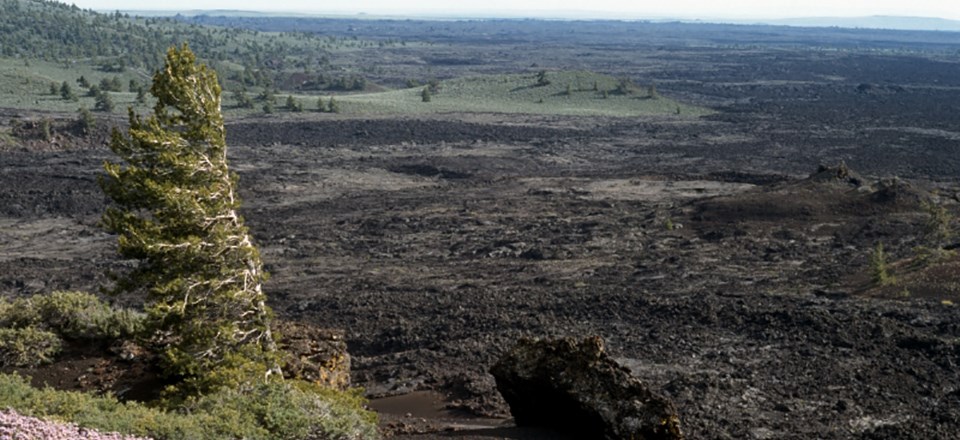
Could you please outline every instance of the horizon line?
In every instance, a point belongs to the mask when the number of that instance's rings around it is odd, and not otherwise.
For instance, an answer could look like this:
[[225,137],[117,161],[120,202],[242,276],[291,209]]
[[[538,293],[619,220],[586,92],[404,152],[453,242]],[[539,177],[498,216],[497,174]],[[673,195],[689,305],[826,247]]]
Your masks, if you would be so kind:
[[[546,10],[485,12],[480,11],[468,12],[440,11],[367,13],[369,12],[305,10],[266,10],[218,8],[214,9],[89,9],[101,13],[119,12],[135,15],[139,13],[180,15],[187,14],[193,16],[221,13],[256,14],[278,17],[352,19],[397,19],[450,20],[517,19],[560,21],[676,22],[699,24],[764,25],[798,27],[834,27],[852,29],[868,29],[941,32],[960,32],[960,19],[956,19],[933,16],[871,15],[836,16],[791,16],[775,18],[771,17],[718,17],[648,16],[601,11],[561,10],[550,11]],[[910,23],[886,26],[866,26],[859,24],[842,25],[839,21],[874,20],[888,19],[915,22],[927,22],[927,27],[909,27]],[[928,25],[938,23],[947,26],[942,28]],[[814,21],[833,21],[818,24]]]

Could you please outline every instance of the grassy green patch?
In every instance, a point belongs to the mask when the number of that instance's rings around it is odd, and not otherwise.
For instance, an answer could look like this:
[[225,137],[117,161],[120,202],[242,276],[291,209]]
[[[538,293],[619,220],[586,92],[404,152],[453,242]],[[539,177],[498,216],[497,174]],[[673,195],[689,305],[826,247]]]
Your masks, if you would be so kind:
[[[616,91],[620,81],[610,76],[584,71],[548,72],[549,84],[539,85],[537,74],[492,75],[449,80],[440,83],[438,90],[430,94],[430,101],[425,103],[422,94],[424,86],[378,93],[337,96],[342,112],[348,114],[415,114],[453,112],[479,112],[627,117],[657,115],[700,116],[709,113],[707,109],[688,105],[660,96],[650,96],[643,86],[624,94]],[[305,98],[306,103],[316,99]]]
[[[129,69],[122,73],[110,73],[101,71],[89,65],[81,63],[68,65],[38,60],[31,60],[27,63],[20,59],[0,58],[0,106],[4,107],[47,111],[76,112],[81,106],[92,110],[95,105],[95,98],[87,95],[88,89],[80,86],[76,81],[82,76],[92,84],[99,84],[101,80],[117,78],[121,82],[123,92],[108,92],[116,105],[115,112],[125,113],[127,108],[132,106],[142,111],[147,110],[147,106],[135,103],[137,93],[129,92],[129,83],[131,79],[149,88],[150,79],[147,73]],[[55,95],[50,93],[50,84],[56,84],[58,88],[63,82],[67,82],[78,97],[76,101],[63,99],[59,94]]]
[[294,382],[278,382],[259,385],[249,390],[225,390],[205,396],[175,411],[166,411],[133,402],[122,403],[111,397],[98,397],[82,393],[32,388],[25,379],[17,375],[0,374],[0,408],[11,408],[24,415],[73,423],[80,426],[104,431],[151,437],[157,440],[222,439],[277,440],[317,438],[330,439],[378,439],[375,414],[362,409],[363,399],[356,394],[323,389],[309,384]]
[[[372,93],[336,95],[340,113],[348,115],[409,115],[458,112],[475,113],[503,113],[630,117],[658,115],[697,117],[710,113],[708,109],[684,104],[662,96],[650,97],[646,86],[641,85],[624,94],[618,91],[619,80],[610,76],[584,71],[548,72],[549,85],[538,85],[537,73],[467,77],[440,82],[438,90],[432,91],[428,103],[423,100],[423,91],[426,86]],[[114,113],[125,113],[130,106],[141,113],[148,112],[152,97],[144,105],[136,102],[136,93],[127,91],[130,79],[147,87],[151,78],[147,72],[129,69],[121,73],[104,72],[93,66],[79,63],[67,66],[60,63],[32,60],[27,65],[20,59],[0,58],[0,106],[27,109],[76,113],[79,107],[94,109],[96,102],[76,81],[82,76],[92,84],[98,84],[103,80],[116,78],[124,85],[123,92],[109,92],[115,107]],[[263,102],[256,100],[252,109],[236,108],[235,93],[224,92],[224,110],[229,115],[245,115],[262,113]],[[61,84],[66,81],[73,89],[79,100],[71,101],[50,93],[51,84]],[[306,112],[318,111],[318,94],[293,96]],[[288,93],[278,92],[273,112],[287,113],[284,100]],[[258,93],[255,87],[246,94],[254,99]],[[329,96],[322,94],[324,102],[329,102]]]

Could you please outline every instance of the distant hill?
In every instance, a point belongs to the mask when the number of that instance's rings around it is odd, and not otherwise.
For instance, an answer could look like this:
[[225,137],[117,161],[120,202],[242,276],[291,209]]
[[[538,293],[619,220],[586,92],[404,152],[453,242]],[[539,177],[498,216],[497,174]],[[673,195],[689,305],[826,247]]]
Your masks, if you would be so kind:
[[[743,20],[705,17],[696,19],[672,17],[648,17],[635,13],[621,14],[604,11],[567,11],[563,10],[547,11],[479,12],[451,12],[413,13],[407,14],[397,13],[381,16],[379,18],[397,19],[448,20],[507,19],[526,18],[556,20],[615,20],[665,22],[719,23],[780,25],[806,27],[831,27],[848,28],[960,32],[960,21],[929,17],[888,16],[840,17],[802,17],[782,19],[767,19]],[[170,16],[179,15],[185,17],[210,16],[244,18],[292,17],[307,18],[378,18],[368,14],[337,12],[316,12],[229,10],[154,10],[150,11],[126,10],[121,12],[142,16]]]
[[201,10],[197,9],[185,10],[154,10],[124,9],[119,12],[133,16],[148,17],[172,17],[178,15],[184,17],[193,17],[206,15],[215,16],[238,17],[284,17],[301,16],[305,17],[316,16],[312,14],[293,12],[270,12],[247,10],[223,9],[207,9]]
[[766,24],[813,27],[830,27],[876,29],[940,31],[960,32],[960,21],[937,18],[889,16],[871,16],[867,17],[838,18],[832,17],[797,18],[777,20],[766,20],[762,22]]
[[394,43],[366,41],[362,39],[322,35],[318,32],[270,32],[186,22],[181,17],[139,16],[121,12],[101,13],[50,0],[0,0],[0,70],[16,66],[8,61],[16,60],[22,68],[0,72],[0,89],[13,93],[23,88],[20,83],[34,81],[46,88],[54,78],[58,84],[67,72],[93,72],[115,76],[134,71],[142,78],[159,67],[168,48],[187,42],[200,59],[218,71],[225,87],[230,90],[303,89],[305,84],[316,90],[357,90],[365,81],[360,72],[333,65],[331,60],[338,52],[376,46],[382,47]]
[[97,64],[109,69],[122,70],[129,67],[151,70],[158,66],[169,47],[187,42],[198,56],[217,67],[243,71],[247,82],[257,81],[252,77],[260,71],[279,71],[305,67],[297,64],[309,60],[321,65],[328,60],[332,51],[360,46],[369,42],[300,33],[267,33],[244,29],[219,27],[184,22],[174,17],[142,17],[119,12],[100,13],[55,1],[43,0],[0,0],[0,57],[34,59],[57,62],[67,65],[74,63]]
[[169,46],[188,41],[203,57],[217,57],[227,44],[240,38],[242,33],[232,32],[228,35],[217,35],[214,29],[204,29],[184,25],[173,20],[160,18],[140,19],[119,13],[103,14],[81,9],[73,5],[52,1],[0,0],[0,56],[66,62],[89,61],[93,60],[107,64],[113,64],[119,68],[129,66],[156,66]]

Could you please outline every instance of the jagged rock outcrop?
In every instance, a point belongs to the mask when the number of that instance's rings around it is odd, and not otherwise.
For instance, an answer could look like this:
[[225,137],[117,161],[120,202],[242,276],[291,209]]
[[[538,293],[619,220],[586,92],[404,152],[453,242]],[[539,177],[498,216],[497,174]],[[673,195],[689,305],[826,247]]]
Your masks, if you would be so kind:
[[854,188],[858,188],[866,183],[865,179],[847,166],[845,162],[841,161],[836,167],[832,167],[821,164],[815,172],[809,176],[809,180],[815,182],[823,182],[840,183],[848,185]]
[[496,379],[497,387],[509,405],[518,426],[543,426],[561,429],[583,438],[618,440],[674,440],[683,439],[678,415],[672,402],[652,391],[624,367],[617,363],[605,353],[602,339],[596,336],[580,340],[568,338],[556,340],[540,340],[522,339],[492,367],[491,372]]
[[282,369],[286,378],[295,378],[317,383],[341,390],[347,389],[351,385],[350,370],[350,359],[342,330],[329,329],[311,326],[306,324],[284,321],[277,323],[276,328],[280,336],[279,347],[285,354],[284,365]]

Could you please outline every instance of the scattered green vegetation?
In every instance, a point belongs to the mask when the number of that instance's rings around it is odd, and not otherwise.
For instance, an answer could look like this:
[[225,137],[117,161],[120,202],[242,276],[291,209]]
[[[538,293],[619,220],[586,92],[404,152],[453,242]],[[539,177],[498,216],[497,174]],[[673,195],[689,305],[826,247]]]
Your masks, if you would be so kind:
[[[34,109],[46,111],[67,112],[76,111],[78,105],[88,108],[94,108],[97,95],[96,91],[101,90],[99,81],[115,77],[121,80],[134,78],[142,79],[147,75],[140,71],[129,70],[122,73],[110,73],[99,71],[94,67],[82,64],[77,64],[66,66],[58,63],[39,60],[34,60],[29,68],[23,66],[20,60],[0,57],[0,100],[5,107]],[[114,102],[116,110],[125,110],[129,107],[146,110],[146,105],[136,102],[137,93],[125,92],[111,92],[111,98]],[[57,95],[49,94],[49,85],[52,81],[58,83],[60,88]],[[87,79],[85,87],[78,79]]]
[[[428,92],[418,88],[425,83],[410,80],[411,88],[384,91],[364,77],[364,69],[333,64],[332,58],[339,52],[406,43],[400,42],[375,42],[303,33],[275,33],[209,26],[160,17],[130,17],[121,13],[101,14],[53,1],[0,0],[0,28],[17,30],[0,35],[0,100],[8,107],[63,112],[75,112],[78,106],[104,112],[126,111],[129,106],[142,113],[150,109],[144,85],[152,72],[163,63],[162,49],[189,40],[194,51],[210,61],[211,66],[221,73],[221,86],[231,92],[223,107],[231,112],[244,113],[310,110],[358,115],[377,114],[412,114],[454,112],[486,112],[613,116],[626,117],[673,114],[695,117],[708,113],[707,109],[683,105],[661,97],[653,84],[642,89],[628,80],[587,72],[541,71],[529,74],[496,75],[427,82]],[[313,109],[304,104],[282,107],[272,96],[281,91],[304,103],[318,103]],[[345,91],[332,111],[317,95]],[[60,84],[59,94],[52,94],[52,84]]]
[[223,390],[201,397],[174,411],[152,408],[136,402],[121,403],[111,396],[98,397],[83,393],[34,388],[19,375],[0,374],[0,407],[11,408],[24,415],[74,423],[84,427],[110,432],[151,437],[157,440],[228,440],[244,438],[249,440],[338,439],[377,439],[376,415],[362,408],[364,401],[357,392],[346,393],[325,389],[308,383],[292,381],[264,383],[247,390]]
[[[342,392],[299,380],[284,380],[279,367],[282,358],[270,327],[272,315],[260,286],[265,277],[257,250],[237,212],[236,177],[227,166],[225,135],[220,107],[221,89],[214,71],[196,63],[194,54],[186,47],[168,50],[167,65],[155,75],[151,92],[157,100],[154,113],[145,119],[132,112],[127,135],[114,131],[110,146],[123,162],[108,164],[100,185],[115,204],[103,217],[105,227],[118,235],[120,254],[141,261],[126,277],[118,279],[116,290],[147,293],[146,315],[124,309],[115,309],[88,293],[62,292],[12,300],[0,299],[0,364],[33,366],[52,361],[67,343],[104,346],[122,340],[137,340],[158,355],[168,377],[175,381],[160,400],[146,404],[71,392],[33,388],[20,376],[0,374],[0,405],[28,416],[53,419],[101,430],[165,439],[377,439],[376,415],[364,409],[360,390]],[[117,86],[113,81],[89,87],[104,97]],[[81,107],[80,120],[90,115]]]
[[[653,100],[645,92],[632,89],[629,94],[616,91],[624,87],[621,81],[606,75],[580,71],[550,72],[550,84],[541,84],[537,74],[492,75],[448,80],[438,84],[443,92],[431,94],[429,103],[424,101],[421,89],[403,89],[377,93],[346,95],[339,97],[345,114],[397,114],[447,112],[482,112],[581,115],[632,117],[650,115],[675,115],[680,108],[684,115],[694,117],[710,113],[706,109],[687,105],[662,97]],[[571,84],[595,84],[597,87],[577,88]]]
[[[371,84],[360,69],[345,69],[331,61],[335,54],[370,47],[381,47],[403,44],[398,41],[370,42],[351,37],[341,37],[298,32],[277,33],[191,24],[173,17],[133,17],[121,13],[101,14],[56,1],[40,0],[0,0],[0,60],[0,101],[7,107],[64,112],[76,109],[67,103],[80,99],[83,106],[94,109],[98,91],[110,91],[116,110],[124,111],[131,106],[142,112],[148,107],[139,85],[149,81],[151,72],[163,65],[163,52],[168,47],[190,41],[193,49],[221,73],[222,86],[228,90],[255,89],[271,89],[289,91],[365,91]],[[75,86],[82,90],[59,90],[65,94],[52,94],[53,84]],[[248,110],[254,107],[248,103],[239,100],[238,108]]]
[[668,217],[664,222],[664,226],[666,230],[671,231],[675,230],[676,229],[676,225],[671,218]]
[[[431,80],[417,87],[375,92],[337,95],[337,111],[329,110],[328,102],[331,98],[324,88],[318,89],[319,95],[300,91],[285,94],[300,102],[303,110],[361,115],[370,114],[413,114],[455,112],[480,112],[632,117],[650,115],[682,115],[686,117],[696,117],[710,113],[707,109],[683,104],[657,94],[658,99],[650,99],[649,90],[640,89],[627,81],[592,72],[572,71],[560,71],[548,73],[548,84],[539,84],[538,74],[491,75],[439,81]],[[104,91],[100,84],[108,82],[114,87],[117,81],[146,82],[149,78],[144,69],[128,69],[123,72],[104,72],[95,67],[77,64],[66,67],[58,63],[36,60],[29,69],[17,60],[0,58],[0,100],[10,107],[65,112],[75,112],[78,106],[95,109]],[[224,108],[228,113],[275,112],[286,103],[277,101],[276,88],[226,81],[226,87],[232,91],[225,96]],[[142,87],[136,91],[108,92],[115,113],[131,107],[140,113],[149,111],[148,94]],[[66,94],[49,95],[49,86],[52,81],[67,86]],[[424,87],[428,88],[429,101],[424,100]],[[100,112],[106,109],[101,102]]]
[[[120,13],[103,14],[58,1],[40,0],[0,0],[0,53],[0,57],[15,58],[34,58],[69,66],[79,63],[88,64],[102,72],[121,73],[131,70],[146,72],[154,70],[163,64],[163,53],[167,47],[189,41],[200,56],[213,62],[215,68],[223,72],[227,81],[263,86],[284,84],[293,81],[303,83],[303,76],[329,87],[361,90],[366,80],[357,74],[334,75],[330,63],[332,52],[397,45],[402,42],[371,42],[348,37],[326,36],[300,32],[276,33],[191,24],[172,17],[134,17]],[[34,64],[32,60],[22,64]]]

